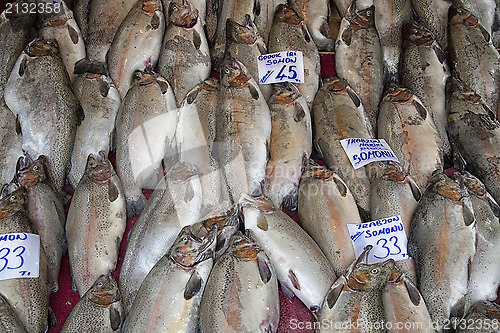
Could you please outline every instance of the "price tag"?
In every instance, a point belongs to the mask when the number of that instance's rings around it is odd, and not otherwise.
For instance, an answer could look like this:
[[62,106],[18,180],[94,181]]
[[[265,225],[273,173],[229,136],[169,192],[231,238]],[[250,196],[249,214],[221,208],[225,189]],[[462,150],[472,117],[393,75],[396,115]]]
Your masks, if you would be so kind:
[[399,161],[392,150],[384,139],[369,139],[351,138],[349,139],[340,140],[342,146],[354,168],[357,169],[365,165],[375,161],[394,161],[399,163]]
[[407,239],[403,224],[399,215],[392,217],[386,218],[370,222],[359,224],[349,224],[347,225],[354,248],[356,257],[359,257],[367,245],[372,245],[373,249],[369,253],[366,261],[370,264],[384,261],[392,258],[396,261],[408,259],[407,246]]
[[276,53],[260,55],[258,58],[259,84],[268,84],[285,82],[304,83],[304,73],[303,56],[301,51],[285,51]]
[[0,280],[5,280],[15,278],[35,278],[39,277],[40,240],[39,235],[23,233],[13,233],[11,234],[4,234],[0,235]]

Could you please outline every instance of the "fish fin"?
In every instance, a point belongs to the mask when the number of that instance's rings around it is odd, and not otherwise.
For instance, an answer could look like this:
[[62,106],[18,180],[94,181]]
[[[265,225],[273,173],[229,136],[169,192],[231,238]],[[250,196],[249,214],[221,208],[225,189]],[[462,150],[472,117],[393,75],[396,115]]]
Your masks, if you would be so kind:
[[463,201],[463,207],[464,221],[466,226],[469,226],[475,223],[476,221],[475,213],[474,213],[471,201],[469,197],[463,199],[468,199]]
[[159,15],[157,14],[159,13],[156,13],[152,16],[151,21],[151,26],[153,30],[157,30],[159,28],[160,24],[160,20],[161,20]]
[[441,64],[445,64],[446,62],[446,58],[445,54],[441,48],[438,45],[434,44],[433,49],[438,59]]
[[78,44],[79,38],[77,31],[72,27],[68,25],[67,27],[70,38],[74,45],[75,44],[76,46],[77,42]]
[[491,39],[491,37],[487,30],[481,25],[479,23],[479,27],[482,34],[486,41],[487,42],[489,43]]
[[261,213],[257,219],[257,227],[262,230],[265,231],[269,230],[268,229],[268,225],[267,220]]
[[341,196],[344,197],[347,195],[348,190],[347,186],[343,181],[343,180],[338,177],[333,177],[335,183]]
[[119,194],[118,188],[114,182],[110,181],[108,184],[108,198],[110,202],[114,202],[118,198]]
[[347,92],[352,101],[357,108],[359,108],[361,104],[361,102],[359,98],[355,92],[351,89],[348,86],[347,91]]
[[409,296],[412,303],[416,306],[417,306],[420,304],[421,298],[420,294],[418,290],[414,284],[409,280],[406,278],[404,278],[404,283]]
[[423,119],[425,120],[427,117],[427,110],[419,101],[415,100],[414,99],[413,104],[417,111],[422,118]]
[[19,76],[23,76],[25,72],[26,66],[27,61],[26,58],[23,58],[21,61],[18,72]]
[[19,118],[19,114],[17,114],[16,117],[16,131],[17,135],[22,135],[22,131],[20,122]]
[[191,183],[188,183],[188,187],[187,185],[186,190],[184,196],[184,200],[186,203],[192,200],[195,196],[195,192],[193,188]]
[[328,38],[329,36],[329,27],[327,21],[323,20],[319,28],[320,33],[325,37]]
[[340,283],[334,288],[329,290],[329,291],[326,297],[326,301],[329,308],[331,310],[337,301],[343,289],[344,285],[345,284]]
[[157,82],[162,93],[163,94],[167,93],[169,89],[169,87],[168,83],[162,80],[157,80]]
[[188,300],[198,294],[201,289],[203,281],[201,277],[197,271],[195,270],[191,275],[185,287],[184,294],[184,299]]
[[195,30],[193,32],[193,42],[196,49],[199,50],[202,43],[201,37],[199,33]]
[[195,100],[199,93],[201,87],[197,86],[195,88],[190,91],[186,97],[186,100],[188,104],[192,104]]
[[116,307],[112,306],[110,308],[110,321],[112,330],[115,331],[120,327],[122,319],[120,313]]
[[271,280],[272,274],[268,261],[261,257],[261,255],[257,255],[257,262],[260,276],[262,281],[266,284]]
[[217,241],[216,245],[215,250],[216,253],[220,251],[220,250],[224,248],[227,242],[227,238],[223,235],[222,234],[217,237]]
[[110,89],[110,85],[109,82],[101,78],[99,81],[99,91],[102,97],[107,97],[108,94]]
[[344,31],[342,34],[341,38],[344,43],[349,47],[352,41],[352,31],[350,26],[348,26]]
[[266,47],[263,43],[257,43],[258,48],[260,53],[263,54],[267,54],[268,51]]
[[80,126],[85,118],[85,114],[83,109],[80,103],[78,102],[77,110],[76,115],[77,117],[76,121],[76,125],[77,127]]
[[291,282],[294,288],[300,291],[301,289],[300,283],[299,283],[298,279],[292,269],[289,269],[288,274],[288,278]]
[[58,321],[54,311],[53,311],[52,307],[49,306],[48,309],[48,326],[51,327],[57,327],[58,325]]
[[298,187],[294,186],[284,197],[282,202],[282,206],[288,209],[293,211],[297,210],[298,200]]
[[306,114],[303,107],[300,103],[296,102],[295,105],[295,112],[294,121],[296,122],[300,122],[306,115]]
[[254,9],[253,11],[255,16],[260,16],[261,12],[261,5],[260,0],[255,0],[254,3]]
[[451,308],[450,315],[452,317],[456,317],[463,318],[465,314],[466,299],[467,298],[463,297]]
[[417,202],[420,201],[421,197],[422,197],[422,193],[419,187],[412,177],[408,176],[407,177],[412,194],[414,198]]
[[307,29],[306,25],[304,24],[302,24],[302,31],[306,42],[309,43],[311,42],[311,38],[308,30]]
[[250,92],[250,93],[252,97],[254,100],[258,100],[259,98],[259,93],[255,86],[254,86],[251,84],[248,85]]
[[291,289],[283,283],[280,283],[282,292],[284,293],[287,298],[291,301],[295,296],[295,295]]
[[486,197],[487,200],[492,210],[494,215],[498,218],[500,217],[500,207],[499,205],[489,192],[487,192]]

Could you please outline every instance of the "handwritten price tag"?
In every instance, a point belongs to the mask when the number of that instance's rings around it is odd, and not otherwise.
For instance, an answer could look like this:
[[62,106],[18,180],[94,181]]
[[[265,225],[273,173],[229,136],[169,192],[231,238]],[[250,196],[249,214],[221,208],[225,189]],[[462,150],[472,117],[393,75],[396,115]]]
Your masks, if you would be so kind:
[[285,51],[276,53],[260,55],[258,58],[259,82],[261,84],[268,84],[285,82],[304,83],[304,69],[302,52],[298,51]]
[[357,169],[365,165],[375,161],[394,161],[399,163],[399,161],[392,150],[384,139],[367,139],[351,138],[349,139],[340,140],[342,146],[354,168]]
[[11,234],[4,234],[0,235],[0,280],[5,280],[15,278],[35,278],[39,277],[40,240],[39,235],[23,233],[13,233]]
[[384,261],[392,258],[396,261],[408,259],[407,248],[407,239],[400,216],[395,216],[361,224],[347,224],[348,228],[353,245],[356,257],[362,253],[367,245],[372,245],[373,249],[368,254],[367,262],[371,264]]

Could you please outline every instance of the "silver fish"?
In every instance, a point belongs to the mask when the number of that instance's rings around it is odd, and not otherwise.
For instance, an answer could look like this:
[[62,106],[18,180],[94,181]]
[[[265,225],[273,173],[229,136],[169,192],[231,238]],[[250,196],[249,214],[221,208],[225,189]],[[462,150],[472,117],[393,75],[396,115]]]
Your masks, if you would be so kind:
[[23,150],[29,153],[31,157],[35,159],[42,154],[47,157],[50,167],[50,176],[57,190],[63,192],[66,176],[69,170],[76,128],[83,119],[83,114],[78,100],[72,91],[69,78],[59,52],[57,42],[53,40],[36,39],[29,44],[18,59],[6,86],[5,95],[5,101],[14,114],[18,115],[22,134]]
[[172,1],[170,5],[168,22],[161,50],[158,67],[161,75],[170,82],[178,105],[180,105],[189,91],[202,81],[209,78],[211,71],[211,65],[209,47],[208,42],[203,27],[202,22],[198,15],[198,11],[188,2],[178,4]]
[[319,88],[320,76],[320,61],[318,49],[314,43],[304,20],[290,6],[280,4],[276,9],[273,24],[270,31],[268,47],[269,53],[293,50],[302,52],[304,63],[304,83],[295,83],[301,93],[305,98],[310,108],[311,108],[315,96]]
[[384,66],[381,46],[378,34],[375,27],[374,14],[374,7],[372,6],[364,10],[356,12],[353,16],[348,19],[344,17],[341,22],[339,33],[335,46],[336,50],[335,57],[336,72],[339,77],[346,80],[359,97],[371,123],[373,129],[376,130],[377,126],[378,105],[382,97],[383,89],[383,70]]
[[252,236],[268,254],[276,270],[277,275],[283,290],[290,296],[295,295],[302,301],[307,308],[314,312],[319,310],[321,303],[329,288],[337,278],[327,259],[313,239],[294,221],[285,213],[280,210],[265,196],[255,198],[245,194],[241,198],[239,204],[242,210],[245,228],[251,230]]
[[448,47],[448,38],[447,40],[448,31],[447,27],[448,21],[448,10],[453,1],[447,0],[411,0],[411,5],[417,16],[422,18],[429,30],[432,32],[441,48],[446,51]]
[[269,102],[272,125],[270,144],[270,155],[266,170],[266,180],[264,186],[264,192],[273,202],[278,207],[283,206],[294,211],[297,207],[299,181],[312,150],[312,133],[310,112],[305,99],[294,85],[287,83],[280,87],[277,87]]
[[21,138],[16,129],[16,116],[7,106],[3,98],[0,98],[0,182],[3,184],[11,181],[16,169],[16,160],[23,155]]
[[[178,114],[173,91],[167,81],[156,73],[150,72],[137,72],[133,85],[123,100],[117,115],[115,124],[116,136],[116,171],[124,187],[127,204],[127,217],[139,215],[144,207],[146,200],[142,192],[141,188],[154,188],[163,175],[161,169],[161,162],[166,154],[173,156],[176,149],[174,137],[178,119]],[[168,164],[167,169],[172,165]]]
[[170,331],[174,332],[195,332],[199,326],[200,304],[213,264],[213,254],[215,250],[217,229],[213,227],[208,233],[200,237],[194,233],[191,226],[186,226],[180,231],[171,248],[154,266],[144,280],[136,296],[128,317],[125,332],[135,333],[164,332]]
[[125,315],[128,315],[134,299],[144,279],[153,267],[168,251],[180,231],[184,226],[192,224],[198,221],[201,207],[201,185],[196,168],[191,165],[183,163],[177,163],[168,171],[166,175],[158,185],[147,203],[145,208],[133,226],[128,237],[128,243],[119,278],[122,294],[122,301]]
[[337,276],[345,274],[348,268],[356,258],[347,225],[352,223],[357,224],[362,222],[358,212],[356,203],[348,187],[340,177],[326,168],[319,165],[310,163],[301,177],[299,191],[298,212],[301,225],[308,234],[314,239],[325,255]]
[[125,198],[123,188],[106,154],[102,151],[97,155],[89,154],[86,170],[84,175],[76,187],[67,216],[66,231],[68,242],[68,254],[74,286],[82,297],[90,289],[97,278],[102,275],[115,270],[117,264],[119,247],[126,227]]
[[259,0],[258,5],[259,5],[258,12],[253,21],[255,25],[258,30],[258,33],[262,38],[266,46],[268,41],[270,31],[273,21],[274,14],[276,9],[279,4],[285,4],[288,0]]
[[480,25],[491,35],[492,33],[492,28],[494,24],[495,17],[496,1],[494,0],[453,0],[453,4],[461,7],[469,11],[477,18]]
[[118,29],[109,49],[107,56],[107,64],[109,69],[109,73],[123,99],[131,86],[135,70],[152,70],[156,65],[158,61],[161,48],[161,41],[163,37],[165,26],[165,21],[160,0],[139,0],[126,16]]
[[112,148],[111,139],[115,124],[115,119],[121,104],[121,99],[119,94],[111,79],[107,76],[99,74],[87,73],[77,76],[73,84],[73,90],[82,107],[85,117],[81,125],[77,128],[71,160],[71,169],[68,175],[69,181],[75,188],[83,175],[87,160],[88,155],[92,153],[96,154],[101,151],[109,152]]
[[499,333],[500,311],[500,305],[487,301],[483,301],[481,302],[477,302],[466,316],[457,323],[457,328],[456,333]]
[[13,309],[9,304],[5,298],[0,294],[0,328],[2,332],[9,333],[27,333],[27,332],[23,325],[19,320]]
[[207,282],[200,306],[200,314],[201,328],[203,332],[263,332],[276,333],[279,319],[279,307],[278,286],[276,273],[270,260],[262,248],[249,238],[238,232],[231,239],[228,250],[216,261]]

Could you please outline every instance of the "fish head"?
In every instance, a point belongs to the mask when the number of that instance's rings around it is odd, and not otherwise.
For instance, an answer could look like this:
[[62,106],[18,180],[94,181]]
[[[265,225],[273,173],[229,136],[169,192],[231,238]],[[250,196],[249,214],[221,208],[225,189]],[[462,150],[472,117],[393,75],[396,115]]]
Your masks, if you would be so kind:
[[198,19],[198,10],[191,5],[189,1],[171,1],[169,6],[168,13],[169,22],[176,26],[187,28],[192,28],[197,23]]
[[302,96],[297,87],[293,83],[288,82],[281,84],[276,84],[275,87],[274,92],[269,101],[269,104],[278,104],[289,105],[293,103],[297,100]]
[[357,291],[366,291],[380,289],[384,287],[387,282],[391,279],[395,265],[394,259],[390,259],[383,262],[371,264],[358,263],[349,276],[347,282],[347,286],[351,289]]
[[461,181],[458,179],[462,178],[465,186],[466,186],[469,192],[474,194],[478,197],[484,197],[487,193],[485,185],[476,177],[466,171],[460,172],[461,171],[456,171],[452,177],[457,181]]
[[380,162],[373,163],[370,167],[370,175],[374,178],[379,178],[388,181],[396,182],[401,183],[405,181],[407,175],[403,171],[400,165],[394,162],[390,161],[378,161]]
[[477,27],[479,23],[477,18],[469,11],[462,7],[457,5],[453,5],[449,7],[448,15],[449,25],[460,24],[464,24],[470,27]]
[[110,272],[107,273],[100,276],[94,283],[87,293],[88,296],[92,302],[102,307],[107,308],[111,304],[120,300],[120,294],[118,284]]
[[215,225],[218,231],[218,236],[220,235],[224,228],[229,227],[238,227],[240,223],[237,209],[234,207],[228,210],[224,210],[211,213],[209,217],[204,218],[204,220],[200,223],[204,228],[207,232]]
[[229,246],[228,252],[234,257],[240,260],[257,262],[258,255],[262,250],[252,239],[244,235],[239,231],[232,236]]
[[347,93],[348,84],[345,80],[338,77],[330,77],[324,80],[322,89],[334,94],[343,94]]
[[281,4],[276,8],[273,21],[276,22],[284,22],[290,25],[298,26],[302,26],[303,24],[303,20],[298,14],[296,11],[286,4]]
[[[447,96],[451,96],[465,102],[476,105],[481,105],[481,104],[485,105],[480,95],[475,92],[460,78],[456,76],[453,76],[448,79],[447,84]],[[453,114],[454,108],[450,108],[449,112]]]
[[48,160],[45,155],[40,155],[37,160],[33,161],[27,156],[20,157],[18,161],[18,167],[24,164],[24,167],[18,170],[16,175],[19,185],[23,186],[27,188],[31,187],[35,185],[48,179],[49,171]]
[[115,174],[113,167],[106,154],[104,151],[100,151],[98,155],[90,154],[87,159],[86,169],[85,172],[91,180],[97,183],[108,183],[110,178]]
[[231,57],[224,59],[221,65],[221,84],[227,87],[243,87],[247,86],[249,81],[251,77],[247,69],[242,63],[235,59]]
[[363,29],[374,28],[375,26],[374,13],[375,15],[375,9],[374,5],[360,11],[357,11],[353,17],[350,21],[350,25],[352,30],[359,30]]
[[13,215],[20,211],[25,211],[26,207],[27,199],[27,191],[25,187],[16,185],[12,183],[10,184],[4,184],[1,191],[0,200],[0,219],[8,217]]
[[420,19],[418,20],[413,20],[405,24],[403,28],[404,34],[408,38],[405,38],[403,42],[405,46],[410,45],[415,45],[419,46],[421,45],[430,46],[434,43],[435,39],[433,35],[430,31],[425,25],[425,22]]
[[250,15],[246,13],[244,24],[240,24],[236,21],[230,18],[226,19],[226,32],[228,41],[233,41],[237,43],[243,43],[241,44],[251,45],[255,44],[260,37],[259,33],[256,26],[251,19]]
[[385,90],[384,99],[392,103],[398,103],[402,104],[407,103],[411,103],[413,100],[414,94],[407,88],[393,84],[389,84]]
[[242,211],[247,210],[256,210],[264,214],[270,214],[277,210],[277,208],[267,196],[263,195],[257,197],[253,197],[245,193],[241,195],[239,202],[239,206]]
[[213,258],[217,233],[217,228],[215,224],[207,233],[199,233],[202,229],[198,222],[193,226],[185,226],[179,233],[174,243],[169,251],[169,257],[179,266],[188,269],[207,259]]
[[497,304],[493,302],[487,301],[481,301],[474,303],[474,304],[469,312],[470,313],[478,313],[489,319],[493,321],[500,321],[500,306]]
[[39,57],[46,56],[59,55],[59,46],[58,42],[54,39],[49,39],[37,38],[28,44],[24,51],[25,54],[30,57]]
[[47,20],[46,25],[46,26],[51,27],[63,27],[67,24],[68,18],[64,16],[56,16]]
[[220,89],[220,84],[219,79],[215,78],[209,78],[202,82],[202,83],[200,87],[202,91],[213,92],[219,91]]

